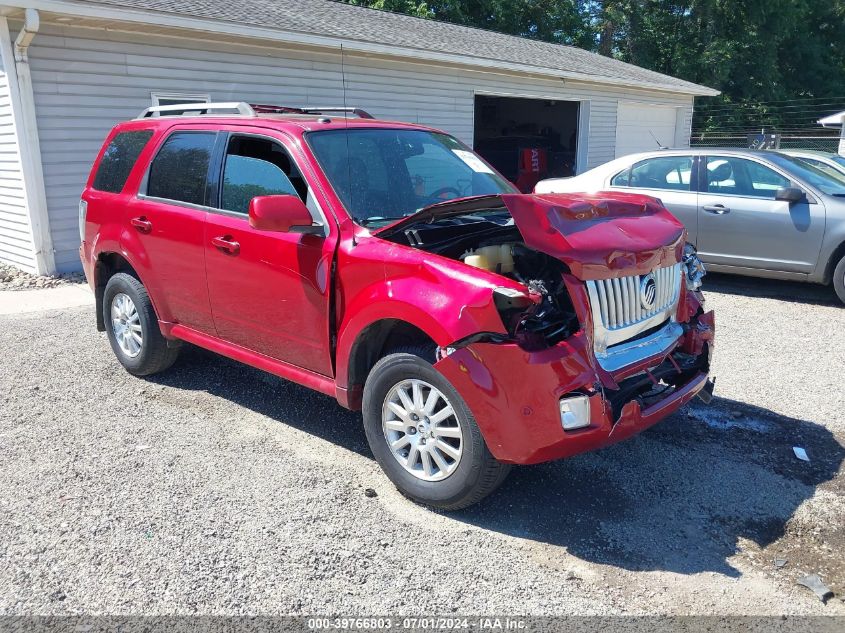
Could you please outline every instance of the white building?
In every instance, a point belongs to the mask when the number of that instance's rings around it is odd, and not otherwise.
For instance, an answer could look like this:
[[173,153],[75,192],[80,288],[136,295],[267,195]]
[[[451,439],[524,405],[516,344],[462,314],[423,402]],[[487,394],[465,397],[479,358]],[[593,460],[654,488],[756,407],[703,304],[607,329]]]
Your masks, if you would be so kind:
[[516,152],[514,146],[540,136],[553,138],[578,172],[620,155],[659,146],[688,146],[694,96],[718,94],[713,90],[577,49],[352,6],[324,0],[207,0],[198,3],[167,0],[16,0],[0,10],[0,260],[40,274],[78,270],[77,200],[102,141],[113,124],[133,117],[150,104],[205,100],[319,106],[350,104],[365,109],[377,117],[417,122],[441,128],[484,152]]
[[838,128],[840,131],[840,139],[838,147],[838,154],[845,157],[845,111],[843,111],[818,120],[818,123],[824,127],[833,128]]

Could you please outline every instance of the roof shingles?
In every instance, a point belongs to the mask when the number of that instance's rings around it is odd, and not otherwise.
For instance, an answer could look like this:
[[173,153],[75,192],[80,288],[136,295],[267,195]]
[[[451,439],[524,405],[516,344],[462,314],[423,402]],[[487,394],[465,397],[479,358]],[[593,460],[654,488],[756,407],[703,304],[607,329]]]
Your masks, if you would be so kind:
[[495,61],[522,66],[581,75],[603,83],[641,83],[649,87],[693,94],[716,93],[708,88],[570,46],[559,45],[468,27],[354,6],[331,0],[194,0],[188,2],[173,0],[82,0],[82,4],[126,8],[234,23],[310,35],[371,43],[407,49]]

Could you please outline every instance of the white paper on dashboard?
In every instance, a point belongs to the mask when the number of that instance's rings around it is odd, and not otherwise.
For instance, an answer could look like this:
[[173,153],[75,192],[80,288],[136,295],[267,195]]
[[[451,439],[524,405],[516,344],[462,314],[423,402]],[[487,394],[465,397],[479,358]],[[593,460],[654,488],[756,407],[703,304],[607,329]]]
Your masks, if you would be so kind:
[[493,173],[492,169],[488,166],[474,154],[470,151],[453,149],[452,151],[456,155],[476,173]]

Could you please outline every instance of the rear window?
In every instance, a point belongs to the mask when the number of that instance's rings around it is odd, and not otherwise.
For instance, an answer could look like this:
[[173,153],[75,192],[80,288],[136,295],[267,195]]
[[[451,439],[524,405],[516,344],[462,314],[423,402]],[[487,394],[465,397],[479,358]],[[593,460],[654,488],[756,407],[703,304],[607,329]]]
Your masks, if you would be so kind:
[[152,163],[150,168],[147,191],[148,196],[200,205],[204,205],[209,163],[216,138],[216,132],[176,132],[165,141]]
[[118,133],[109,144],[101,160],[92,185],[95,190],[113,193],[121,192],[138,157],[154,133],[150,129]]

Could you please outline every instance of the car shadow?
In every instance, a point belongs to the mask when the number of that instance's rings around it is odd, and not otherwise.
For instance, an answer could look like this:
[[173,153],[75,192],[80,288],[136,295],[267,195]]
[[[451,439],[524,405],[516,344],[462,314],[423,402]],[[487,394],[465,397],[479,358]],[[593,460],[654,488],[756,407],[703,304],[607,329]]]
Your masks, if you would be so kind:
[[[816,487],[835,477],[845,457],[845,449],[826,428],[813,422],[781,416],[768,410],[716,397],[710,407],[695,403],[635,438],[599,451],[537,466],[516,467],[499,491],[472,508],[446,515],[453,520],[546,545],[565,547],[568,553],[584,560],[631,570],[662,570],[688,574],[708,571],[739,576],[729,559],[737,553],[740,539],[750,539],[763,548],[779,539],[796,509],[813,495]],[[207,392],[372,459],[358,412],[345,411],[332,398],[200,349],[188,345],[171,371],[149,378],[156,383],[179,389],[193,389]],[[797,460],[791,446],[803,446],[811,457],[810,463]]]
[[362,425],[360,413],[350,411],[340,406],[335,399],[305,387],[190,344],[185,344],[175,365],[168,371],[146,377],[148,381],[168,387],[203,391],[232,402],[277,421],[339,445],[361,455],[372,457]]
[[801,282],[748,277],[708,272],[704,280],[703,289],[705,293],[712,291],[718,293],[750,297],[756,297],[774,299],[798,303],[818,305],[845,306],[838,298],[832,286],[825,286]]
[[[709,407],[696,402],[635,438],[602,450],[551,463],[515,469],[498,494],[479,505],[452,516],[462,521],[507,534],[567,548],[568,553],[590,562],[610,565],[634,571],[660,570],[688,574],[708,571],[739,576],[729,559],[739,551],[741,539],[749,539],[762,548],[775,543],[784,535],[787,523],[801,504],[813,496],[817,486],[834,478],[845,458],[845,449],[826,428],[813,422],[781,416],[762,408],[716,397]],[[810,463],[797,460],[791,447],[802,446],[811,456]]]

